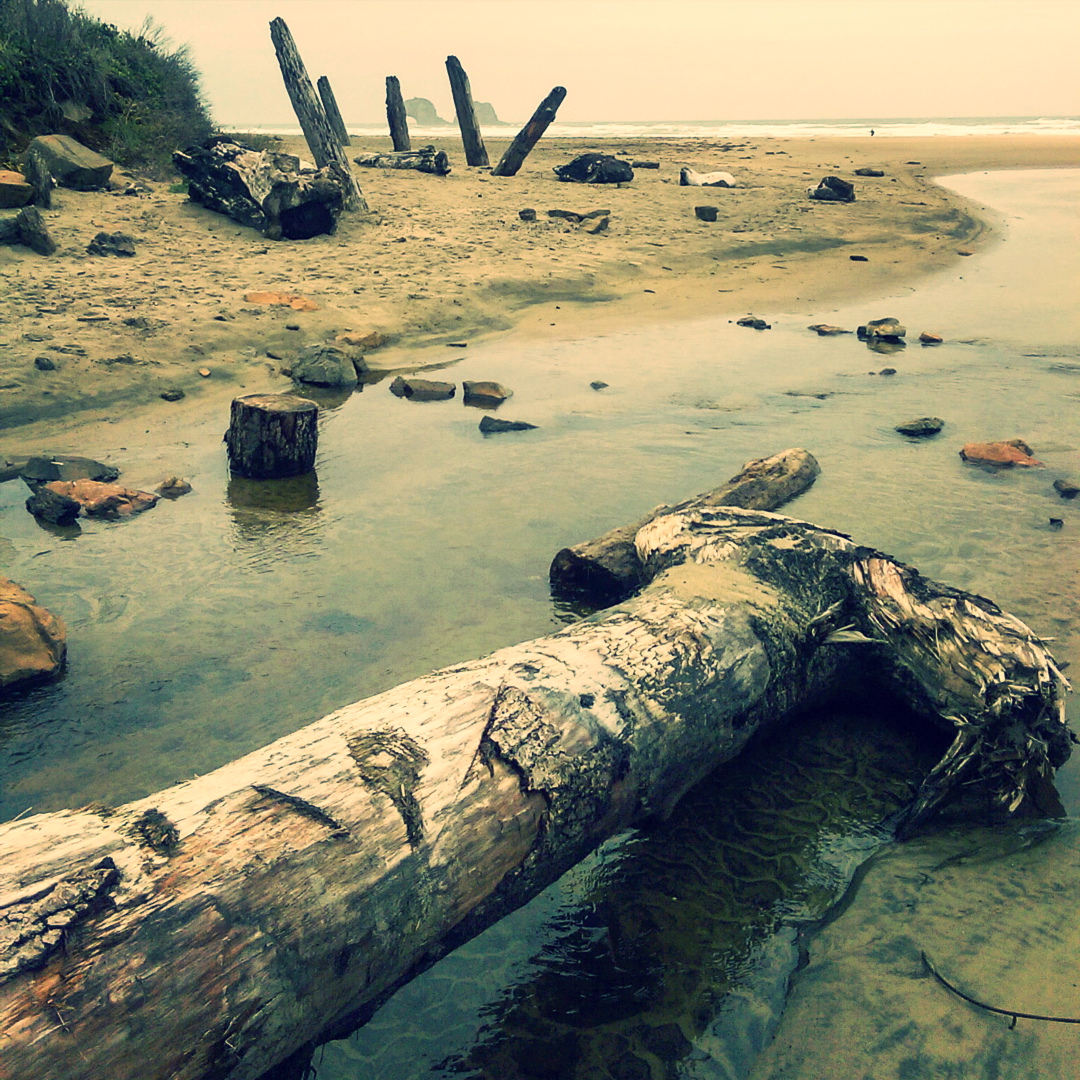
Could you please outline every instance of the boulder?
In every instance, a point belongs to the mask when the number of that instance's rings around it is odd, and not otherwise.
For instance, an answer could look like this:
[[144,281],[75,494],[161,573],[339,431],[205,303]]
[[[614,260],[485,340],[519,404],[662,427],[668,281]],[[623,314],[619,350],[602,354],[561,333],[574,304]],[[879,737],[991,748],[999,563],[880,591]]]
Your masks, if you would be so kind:
[[391,383],[389,389],[396,396],[418,401],[446,400],[454,397],[456,390],[455,384],[446,382],[416,378],[406,378],[399,376]]
[[0,576],[0,689],[5,689],[13,684],[54,676],[62,669],[66,651],[66,631],[63,621],[38,604],[32,595],[15,583]]
[[511,396],[514,392],[497,382],[489,381],[464,381],[462,385],[463,389],[463,404],[487,408],[496,408]]
[[135,239],[129,235],[121,232],[108,233],[103,231],[97,233],[86,249],[88,254],[99,256],[131,257],[135,255]]
[[1005,468],[1016,466],[1026,467],[1041,466],[1043,463],[1032,456],[1032,450],[1022,439],[985,443],[968,443],[959,452],[962,459],[973,464],[986,465]]
[[40,455],[29,458],[20,470],[19,475],[33,491],[47,482],[61,480],[66,481],[86,479],[104,482],[111,482],[117,479],[120,474],[117,468],[86,457],[67,455],[48,456]]
[[108,185],[113,167],[112,162],[67,136],[54,134],[36,137],[29,145],[27,154],[36,153],[51,175],[59,185],[73,189],[85,191],[102,189]]
[[[45,485],[30,498],[36,498],[46,492],[65,497],[78,503],[86,516],[113,519],[130,516],[152,508],[158,502],[158,495],[113,484],[86,479],[70,481],[54,481]],[[32,510],[28,499],[27,508]]]
[[509,421],[486,415],[480,420],[479,429],[484,435],[496,433],[530,430],[536,429],[537,426],[523,421]]
[[817,187],[808,188],[808,195],[811,199],[823,201],[854,202],[855,198],[854,185],[836,176],[827,176],[821,180]]
[[889,317],[869,321],[867,324],[858,327],[857,332],[859,339],[872,340],[876,339],[891,343],[898,343],[906,334],[906,328],[899,323],[897,319]]
[[915,437],[924,437],[939,433],[944,425],[944,421],[936,417],[923,417],[903,422],[895,426],[894,430],[905,435]]
[[340,178],[335,164],[319,170],[302,169],[300,160],[292,155],[255,150],[228,138],[216,138],[173,154],[174,166],[187,178],[189,199],[254,229],[271,239],[304,239],[333,232],[347,199],[346,183]]
[[883,170],[869,167],[862,167],[854,170],[854,175],[865,177],[884,177],[885,174]]
[[694,207],[695,216],[699,220],[709,222],[717,222],[719,207],[711,205],[703,205]]
[[553,169],[560,181],[567,182],[602,184],[613,184],[629,182],[634,179],[634,172],[629,163],[618,159],[612,156],[595,153],[580,155],[569,162]]
[[687,167],[683,167],[680,171],[679,186],[703,186],[733,188],[737,185],[735,178],[730,172],[718,171],[699,173]]
[[33,200],[34,194],[33,187],[22,173],[8,170],[0,170],[0,208],[15,208],[25,206]]
[[298,381],[315,385],[335,387],[349,387],[357,385],[358,379],[354,363],[345,351],[333,345],[315,344],[306,347],[292,366],[292,377]]

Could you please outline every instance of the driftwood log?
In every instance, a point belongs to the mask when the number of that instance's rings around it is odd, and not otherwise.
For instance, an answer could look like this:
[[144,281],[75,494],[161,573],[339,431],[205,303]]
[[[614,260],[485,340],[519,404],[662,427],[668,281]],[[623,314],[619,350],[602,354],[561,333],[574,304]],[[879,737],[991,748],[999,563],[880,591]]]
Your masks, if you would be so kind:
[[339,139],[316,93],[291,33],[283,19],[276,18],[270,22],[271,37],[287,91],[308,145],[320,169],[329,169],[338,179],[345,191],[344,210],[367,210],[367,204],[353,175]]
[[516,174],[527,156],[555,118],[558,109],[566,95],[566,89],[557,85],[539,105],[531,118],[516,136],[492,171],[491,175],[508,177]]
[[486,166],[490,163],[477,118],[469,80],[467,75],[457,57],[452,55],[447,57],[446,66],[465,154],[467,166]]
[[411,142],[408,129],[407,116],[401,92],[399,79],[395,76],[387,76],[385,81],[386,89],[386,112],[394,152],[406,152],[411,150]]
[[294,394],[259,394],[235,398],[231,405],[230,424],[225,439],[231,471],[240,476],[257,479],[280,478],[301,475],[310,471],[314,466],[317,451],[318,407],[316,403]]
[[320,76],[317,82],[317,90],[326,116],[340,143],[343,148],[351,146],[351,138],[346,128],[331,85],[327,76]]
[[441,176],[448,175],[451,171],[448,155],[444,151],[435,149],[433,144],[414,151],[380,153],[376,152],[358,155],[353,159],[356,164],[364,167],[398,169],[410,169]]
[[979,776],[1007,809],[1048,796],[1051,772],[1070,752],[1063,706],[1064,681],[1041,642],[1022,623],[981,598],[940,585],[841,534],[770,512],[689,503],[652,519],[635,537],[645,585],[637,597],[545,638],[439,671],[345,708],[222,769],[118,808],[91,807],[29,817],[0,827],[0,1078],[95,1076],[119,1080],[246,1080],[361,1021],[401,983],[538,892],[610,835],[654,815],[664,815],[691,786],[738,752],[757,727],[872,678],[890,695],[955,732],[955,741],[909,811],[915,823],[962,778]]

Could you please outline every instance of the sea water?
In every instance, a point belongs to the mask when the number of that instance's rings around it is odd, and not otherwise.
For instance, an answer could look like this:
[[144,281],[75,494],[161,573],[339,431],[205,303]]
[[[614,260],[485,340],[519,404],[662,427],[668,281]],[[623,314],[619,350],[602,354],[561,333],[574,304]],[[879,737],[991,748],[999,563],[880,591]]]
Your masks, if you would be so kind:
[[[86,522],[81,530],[44,528],[23,510],[20,483],[0,486],[0,543],[6,571],[69,623],[70,663],[64,678],[9,699],[0,718],[3,818],[92,802],[122,802],[216,767],[341,705],[437,667],[549,632],[574,616],[549,597],[546,566],[557,549],[634,519],[650,507],[717,486],[749,460],[800,444],[818,456],[823,475],[787,512],[851,534],[955,585],[991,596],[1050,638],[1064,663],[1077,652],[1076,582],[1080,513],[1052,489],[1053,478],[1080,475],[1077,201],[1080,172],[964,176],[949,183],[1002,218],[1004,242],[936,277],[878,300],[827,310],[760,312],[773,328],[760,332],[717,319],[554,342],[492,341],[471,347],[445,378],[500,380],[515,391],[500,415],[537,424],[537,430],[485,438],[462,401],[422,403],[394,398],[382,381],[323,401],[316,475],[297,481],[258,484],[229,478],[220,438],[228,417],[211,417],[151,442],[128,434],[104,449],[132,486],[151,487],[169,472],[189,476],[195,491],[130,522]],[[883,716],[812,717],[783,744],[762,744],[739,772],[761,778],[748,793],[721,774],[659,832],[622,836],[538,900],[407,987],[351,1040],[325,1048],[321,1080],[385,1080],[446,1075],[743,1076],[770,1038],[807,930],[844,892],[862,858],[887,842],[879,825],[926,765]],[[1030,443],[1046,468],[989,473],[960,461],[962,443],[1020,436]],[[850,336],[819,339],[808,323],[856,324],[893,314],[909,325],[909,345],[883,355]],[[939,437],[915,441],[896,434],[894,424],[924,414],[947,421]],[[1071,812],[1080,800],[1076,768],[1065,766],[1058,783]],[[920,329],[942,332],[944,345],[919,347]],[[1075,847],[1061,843],[1054,858],[1074,859]]]

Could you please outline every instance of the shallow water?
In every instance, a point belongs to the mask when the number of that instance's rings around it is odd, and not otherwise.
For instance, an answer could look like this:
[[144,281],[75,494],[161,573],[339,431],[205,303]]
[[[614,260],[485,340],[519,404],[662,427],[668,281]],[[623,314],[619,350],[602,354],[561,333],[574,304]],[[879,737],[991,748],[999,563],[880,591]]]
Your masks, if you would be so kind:
[[[548,632],[568,616],[547,595],[547,566],[555,550],[727,479],[746,460],[800,444],[819,457],[823,476],[788,512],[850,533],[950,583],[991,596],[1050,637],[1064,661],[1075,653],[1078,506],[1060,500],[1050,485],[1057,476],[1080,476],[1080,311],[1080,247],[1075,243],[1080,172],[959,177],[953,184],[1003,215],[1009,226],[1005,243],[906,294],[844,309],[765,314],[774,328],[759,332],[716,320],[551,344],[496,341],[470,348],[446,377],[498,379],[516,391],[499,415],[537,423],[539,430],[484,438],[476,427],[481,414],[459,402],[417,403],[395,398],[381,383],[324,404],[316,478],[279,484],[229,481],[221,439],[227,416],[165,431],[152,452],[104,443],[129,485],[151,487],[170,472],[188,476],[196,490],[131,522],[86,524],[78,535],[42,529],[21,507],[26,493],[17,482],[0,486],[0,547],[6,572],[68,621],[71,665],[61,682],[23,694],[0,713],[1,815],[129,799],[208,770],[344,704],[429,670]],[[476,983],[481,1021],[497,1033],[521,986],[536,983],[543,944],[562,934],[557,896],[498,929],[498,952],[523,959],[521,981],[492,984],[482,948],[453,978]],[[879,355],[851,337],[818,339],[805,325],[822,320],[850,327],[885,314],[946,335],[946,345]],[[962,464],[956,453],[965,441],[1025,437],[1047,468],[993,474]],[[362,1034],[323,1055],[322,1080],[400,1078],[400,1061],[382,1073]],[[479,1062],[475,1016],[449,1018],[440,1053]],[[792,946],[782,935],[747,963],[770,987],[783,984]],[[945,431],[932,440],[909,441],[891,430],[901,420],[931,413],[947,420]],[[664,1053],[644,1053],[655,1077],[687,1051],[669,1029]],[[701,1077],[724,1053],[700,1042],[713,1019],[691,1031]],[[1071,811],[1080,801],[1077,767],[1066,766],[1059,784]],[[702,998],[721,1015],[728,999],[706,979]],[[369,1025],[381,1044],[403,1036]],[[567,978],[575,979],[574,949],[567,948]]]

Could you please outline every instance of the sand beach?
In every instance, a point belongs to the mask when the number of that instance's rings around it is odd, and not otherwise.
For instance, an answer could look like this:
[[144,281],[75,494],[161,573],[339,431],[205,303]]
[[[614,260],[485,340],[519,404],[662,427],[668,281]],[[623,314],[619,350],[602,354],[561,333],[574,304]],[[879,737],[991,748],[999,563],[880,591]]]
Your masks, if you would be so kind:
[[[47,219],[60,251],[46,259],[20,247],[0,247],[0,455],[72,448],[65,431],[88,421],[120,421],[134,409],[200,410],[243,392],[290,389],[289,364],[305,344],[377,333],[385,344],[361,350],[372,372],[447,364],[452,343],[473,343],[500,333],[555,340],[598,329],[653,325],[694,317],[815,309],[916,281],[992,241],[993,221],[933,182],[936,176],[976,171],[1077,165],[1080,147],[1071,136],[996,135],[937,138],[665,139],[542,141],[513,179],[464,166],[459,139],[445,140],[454,170],[448,177],[356,167],[369,212],[344,215],[335,234],[304,241],[271,241],[189,201],[175,186],[117,172],[110,192],[58,191]],[[560,183],[551,169],[588,149],[659,164],[620,188]],[[855,203],[811,202],[805,191],[827,174],[855,180]],[[137,252],[130,258],[89,255],[86,246],[98,231],[129,233]],[[314,301],[316,310],[300,311],[245,302],[253,289],[298,293]],[[735,189],[679,187],[679,169],[733,172]],[[596,235],[546,212],[552,209],[611,212],[608,227]],[[349,155],[388,148],[389,139],[356,139]],[[716,223],[696,219],[697,205],[718,206]],[[281,139],[281,149],[307,156],[302,139]],[[859,166],[881,169],[882,178],[853,177]],[[489,157],[497,162],[506,144],[489,139]],[[162,391],[183,389],[181,401],[161,401]],[[536,209],[535,222],[520,220],[524,208]]]

